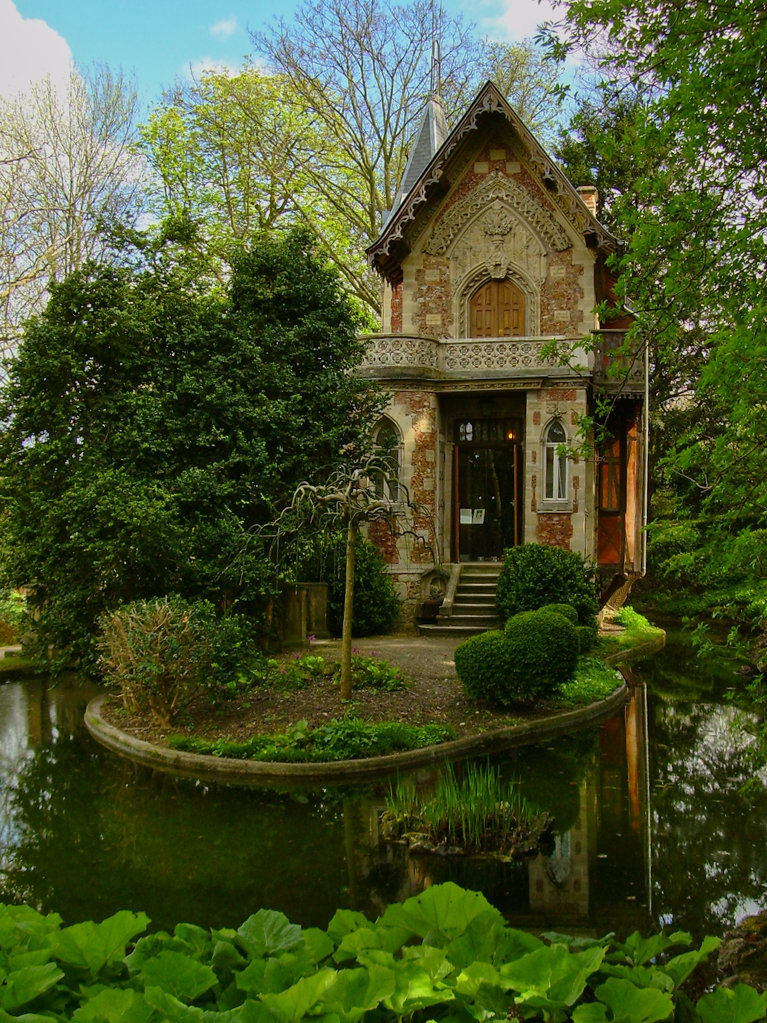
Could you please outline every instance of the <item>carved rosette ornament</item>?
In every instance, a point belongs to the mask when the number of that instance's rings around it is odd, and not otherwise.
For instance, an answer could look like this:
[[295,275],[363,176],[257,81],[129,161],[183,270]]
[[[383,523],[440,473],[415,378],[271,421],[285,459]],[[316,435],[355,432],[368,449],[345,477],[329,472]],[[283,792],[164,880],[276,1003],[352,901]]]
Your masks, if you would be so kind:
[[503,207],[495,206],[484,216],[482,223],[482,230],[487,240],[489,251],[486,261],[492,279],[503,280],[507,275],[510,268],[509,260],[505,250],[505,243],[514,226],[511,218]]

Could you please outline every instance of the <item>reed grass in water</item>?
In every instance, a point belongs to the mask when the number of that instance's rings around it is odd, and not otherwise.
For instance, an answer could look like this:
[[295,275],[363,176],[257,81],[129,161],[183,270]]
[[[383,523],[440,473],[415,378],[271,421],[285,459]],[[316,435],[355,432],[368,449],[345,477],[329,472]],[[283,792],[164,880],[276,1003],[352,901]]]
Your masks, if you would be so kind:
[[526,831],[533,816],[515,781],[502,781],[498,769],[486,764],[469,764],[459,780],[451,764],[430,795],[419,794],[411,780],[398,781],[390,791],[386,801],[386,810],[400,823],[404,832],[424,832],[432,843],[463,847],[466,852],[491,852],[504,851],[520,839],[520,831]]

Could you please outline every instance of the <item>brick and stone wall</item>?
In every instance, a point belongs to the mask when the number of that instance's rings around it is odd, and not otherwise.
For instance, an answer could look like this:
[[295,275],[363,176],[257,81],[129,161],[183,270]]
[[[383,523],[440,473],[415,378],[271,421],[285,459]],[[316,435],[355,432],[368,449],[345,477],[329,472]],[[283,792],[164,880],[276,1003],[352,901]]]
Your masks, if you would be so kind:
[[384,523],[373,523],[368,529],[368,536],[381,551],[391,570],[405,604],[403,622],[412,617],[416,604],[422,599],[421,582],[423,574],[433,566],[439,540],[437,519],[439,495],[438,462],[438,410],[436,393],[427,389],[412,389],[393,392],[385,413],[396,426],[401,438],[400,453],[400,481],[416,511],[402,507],[402,516],[397,519],[394,531]]
[[[566,221],[561,212],[528,165],[518,141],[501,130],[468,154],[455,186],[420,234],[412,252],[403,260],[404,281],[391,292],[391,329],[449,339],[468,335],[467,319],[463,307],[478,285],[491,276],[510,276],[527,296],[528,336],[545,335],[573,337],[595,328],[594,254]],[[471,206],[474,194],[485,187],[495,189],[492,201],[477,200],[476,209]],[[496,221],[484,222],[490,213]]]
[[[577,449],[580,439],[578,431],[580,420],[587,412],[587,397],[585,387],[562,386],[542,388],[527,394],[526,433],[526,477],[525,542],[545,543],[577,551],[588,557],[594,554],[594,501],[584,499],[584,494],[593,494],[594,478],[593,461],[586,462]],[[544,488],[544,437],[549,424],[555,419],[559,420],[567,434],[568,458],[566,495],[564,500],[546,500]]]

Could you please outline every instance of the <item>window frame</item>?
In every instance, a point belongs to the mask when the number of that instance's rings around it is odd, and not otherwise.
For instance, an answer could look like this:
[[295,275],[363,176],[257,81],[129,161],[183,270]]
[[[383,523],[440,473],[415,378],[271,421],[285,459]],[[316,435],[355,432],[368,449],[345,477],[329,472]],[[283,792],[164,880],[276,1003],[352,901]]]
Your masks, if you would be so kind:
[[[547,425],[542,434],[543,466],[543,500],[548,507],[556,506],[557,510],[569,504],[569,467],[566,447],[568,440],[567,431],[560,417],[555,417]],[[551,434],[554,429],[561,430],[562,438],[552,439]]]
[[[372,433],[373,450],[376,455],[388,461],[391,468],[388,474],[378,471],[373,474],[375,491],[378,496],[393,503],[399,502],[400,498],[402,463],[402,441],[401,434],[395,422],[389,417],[385,415],[379,419]],[[379,438],[385,430],[387,438],[386,446],[382,445]]]

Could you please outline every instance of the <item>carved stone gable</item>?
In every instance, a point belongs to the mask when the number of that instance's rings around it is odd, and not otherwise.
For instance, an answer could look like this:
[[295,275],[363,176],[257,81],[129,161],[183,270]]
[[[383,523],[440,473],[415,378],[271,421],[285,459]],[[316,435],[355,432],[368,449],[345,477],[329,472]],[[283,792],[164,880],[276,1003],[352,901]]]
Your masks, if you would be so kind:
[[[495,220],[487,222],[490,235],[494,237],[505,223],[509,224],[506,234],[511,230],[510,210],[526,222],[541,239],[549,250],[563,251],[571,246],[567,233],[548,210],[517,182],[499,173],[487,177],[481,184],[464,198],[449,208],[445,214],[438,219],[425,245],[425,251],[432,255],[441,255],[447,252],[456,238],[481,211],[490,209]],[[505,220],[501,211],[505,208]]]

